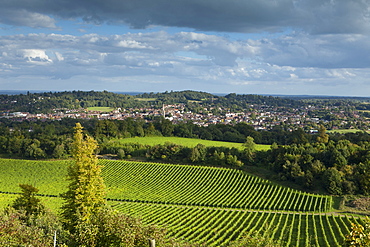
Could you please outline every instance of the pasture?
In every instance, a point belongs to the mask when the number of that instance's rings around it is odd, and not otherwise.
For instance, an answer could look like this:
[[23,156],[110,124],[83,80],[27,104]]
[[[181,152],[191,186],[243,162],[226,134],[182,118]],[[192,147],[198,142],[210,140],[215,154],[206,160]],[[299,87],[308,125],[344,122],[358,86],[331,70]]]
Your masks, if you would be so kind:
[[[232,148],[243,149],[243,144],[241,143],[228,142],[218,141],[205,140],[192,138],[172,137],[135,137],[131,138],[127,138],[117,139],[122,143],[137,143],[145,145],[149,145],[152,146],[160,144],[164,144],[168,142],[188,147],[194,147],[198,144],[202,144],[208,147],[225,147]],[[270,149],[270,145],[256,144],[256,150],[266,150]]]
[[115,109],[114,108],[110,107],[88,107],[87,110],[89,111],[104,112],[111,112]]
[[350,133],[363,132],[363,130],[357,129],[334,129],[332,130],[327,130],[327,133],[336,133],[343,134]]

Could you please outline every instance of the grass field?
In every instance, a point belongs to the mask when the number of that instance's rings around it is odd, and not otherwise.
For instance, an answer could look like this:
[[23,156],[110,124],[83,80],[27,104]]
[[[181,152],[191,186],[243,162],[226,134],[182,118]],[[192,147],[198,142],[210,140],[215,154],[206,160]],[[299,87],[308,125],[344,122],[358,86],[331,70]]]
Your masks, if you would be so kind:
[[[243,149],[242,143],[225,142],[219,141],[214,141],[198,139],[187,138],[175,137],[136,137],[132,138],[129,138],[119,139],[120,142],[125,143],[139,143],[145,145],[151,145],[164,144],[167,142],[173,143],[184,146],[189,147],[195,147],[198,143],[202,144],[206,146],[213,146],[218,147],[222,146],[226,147],[231,148]],[[266,150],[270,149],[270,145],[268,145],[256,144],[256,150]]]
[[331,133],[337,133],[341,134],[350,133],[363,132],[363,130],[357,129],[335,129],[333,130],[329,130],[326,132]]
[[110,107],[88,107],[87,110],[90,111],[106,112],[110,112],[114,110],[114,108]]

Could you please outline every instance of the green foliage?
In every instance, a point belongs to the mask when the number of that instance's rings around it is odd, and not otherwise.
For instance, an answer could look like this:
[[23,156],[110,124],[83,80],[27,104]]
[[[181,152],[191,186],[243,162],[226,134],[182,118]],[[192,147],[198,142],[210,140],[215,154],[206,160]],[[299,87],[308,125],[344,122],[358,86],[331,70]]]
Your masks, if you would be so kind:
[[124,159],[125,157],[125,151],[123,149],[119,149],[117,153],[118,160],[119,159]]
[[78,123],[75,128],[75,132],[72,152],[74,161],[68,168],[68,179],[70,183],[68,187],[68,191],[61,195],[65,199],[65,203],[62,207],[62,216],[67,229],[71,232],[74,237],[76,244],[88,246],[95,246],[96,242],[95,236],[97,235],[96,228],[92,221],[92,217],[99,212],[105,204],[105,186],[101,174],[101,167],[94,152],[97,148],[97,144],[95,140],[88,136],[84,137],[82,130],[82,126]]
[[254,138],[250,136],[247,136],[245,143],[243,144],[244,148],[244,150],[246,157],[249,162],[253,162],[256,149],[256,144],[254,142]]
[[274,240],[266,234],[262,235],[257,233],[258,234],[247,234],[244,236],[233,242],[228,246],[231,247],[281,247],[285,245],[280,244],[279,241]]
[[97,240],[95,245],[100,247],[119,246],[129,247],[140,246],[144,247],[148,246],[148,239],[155,239],[158,246],[176,246],[176,243],[166,238],[166,229],[151,225],[144,225],[138,218],[123,214],[115,210],[105,208],[94,215],[94,221],[97,228],[96,237]]
[[345,246],[358,247],[366,247],[370,246],[370,218],[366,216],[364,224],[354,223],[352,223],[352,228],[351,232],[347,235],[346,236],[345,242]]
[[206,160],[206,156],[207,152],[206,147],[205,145],[198,143],[195,147],[191,149],[190,157],[189,159],[193,162],[202,162]]
[[35,194],[39,191],[39,190],[31,185],[27,184],[20,184],[19,187],[20,187],[22,191],[21,196],[20,196],[15,200],[11,206],[15,209],[18,210],[24,210],[26,214],[27,217],[30,217],[32,215],[38,215],[44,211],[44,206],[40,203],[40,199],[36,198]]
[[319,126],[317,141],[321,143],[327,143],[329,140],[329,136],[326,132],[326,128],[322,125]]
[[53,158],[60,159],[66,158],[67,155],[65,150],[65,146],[64,144],[61,144],[57,145],[53,151],[53,155],[52,153]]
[[324,172],[323,176],[323,180],[325,183],[326,189],[327,189],[329,193],[336,195],[341,195],[342,193],[342,175],[335,167],[331,167]]
[[62,229],[61,223],[55,215],[47,211],[45,211],[39,215],[31,217],[27,216],[25,211],[17,211],[11,208],[7,208],[6,210],[0,212],[0,246],[29,246],[46,247],[53,246],[53,238],[56,230],[58,234],[58,242],[65,242],[67,233]]
[[366,160],[366,161],[362,163],[362,162],[357,165],[354,170],[355,174],[358,179],[360,186],[359,186],[362,191],[364,195],[370,195],[370,160]]
[[34,142],[32,143],[26,147],[25,152],[25,156],[31,158],[37,159],[44,158],[46,156],[44,150],[43,151],[40,147],[40,141],[38,141],[37,139],[32,141]]

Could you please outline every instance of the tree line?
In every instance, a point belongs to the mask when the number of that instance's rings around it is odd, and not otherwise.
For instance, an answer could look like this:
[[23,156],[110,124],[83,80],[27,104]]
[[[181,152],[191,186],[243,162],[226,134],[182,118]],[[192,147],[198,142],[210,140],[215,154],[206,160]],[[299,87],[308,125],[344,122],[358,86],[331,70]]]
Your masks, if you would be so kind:
[[247,104],[263,104],[277,106],[292,106],[302,104],[299,101],[269,96],[251,95],[241,95],[231,94],[224,96],[219,96],[204,92],[200,92],[187,90],[187,91],[155,93],[146,93],[135,95],[122,94],[105,91],[84,91],[31,93],[15,95],[0,95],[0,111],[18,111],[34,113],[45,113],[49,112],[53,109],[75,109],[91,107],[137,108],[144,107],[153,107],[160,109],[163,104],[172,104],[185,103],[189,105],[187,110],[196,108],[200,105],[207,105],[217,107],[223,107],[237,109],[244,109]]
[[[96,139],[99,143],[103,143],[113,138],[120,138],[152,136],[171,136],[191,138],[197,138],[207,140],[223,141],[243,143],[248,136],[252,137],[255,143],[272,145],[274,143],[280,145],[303,144],[316,142],[317,134],[306,133],[303,129],[297,129],[292,131],[284,125],[275,126],[271,131],[262,131],[256,130],[250,125],[243,123],[239,123],[234,125],[216,124],[205,127],[189,122],[174,124],[170,121],[162,117],[158,117],[149,122],[142,119],[138,119],[128,118],[124,120],[99,120],[93,119],[89,120],[65,118],[59,121],[45,120],[47,121],[25,121],[19,122],[6,119],[0,119],[0,153],[11,156],[15,156],[27,158],[63,158],[70,155],[70,147],[72,132],[71,130],[76,122],[80,122],[84,125],[87,132]],[[357,144],[370,141],[370,135],[362,131],[356,133],[336,134],[330,134],[330,140],[337,142],[340,140],[348,140],[353,143]]]

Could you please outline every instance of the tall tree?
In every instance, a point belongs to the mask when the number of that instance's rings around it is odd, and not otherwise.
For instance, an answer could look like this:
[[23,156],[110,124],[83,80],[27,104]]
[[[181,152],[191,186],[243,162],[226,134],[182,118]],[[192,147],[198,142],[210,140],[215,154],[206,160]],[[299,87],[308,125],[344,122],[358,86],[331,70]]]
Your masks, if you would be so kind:
[[322,125],[320,125],[318,130],[318,134],[317,141],[320,143],[328,143],[329,139],[329,135],[326,132],[326,128]]
[[248,161],[249,162],[253,162],[255,154],[256,146],[255,141],[254,143],[254,138],[250,136],[247,136],[245,143],[243,144],[245,155]]
[[97,227],[93,220],[95,215],[105,206],[105,186],[101,174],[101,167],[98,163],[98,160],[94,152],[97,148],[97,143],[92,137],[88,136],[83,133],[83,128],[80,123],[77,123],[75,128],[74,140],[72,144],[72,153],[74,161],[68,168],[68,179],[70,182],[68,189],[62,196],[65,201],[62,207],[62,217],[66,227],[74,237],[75,246],[95,246],[96,242],[95,237],[97,234]]

